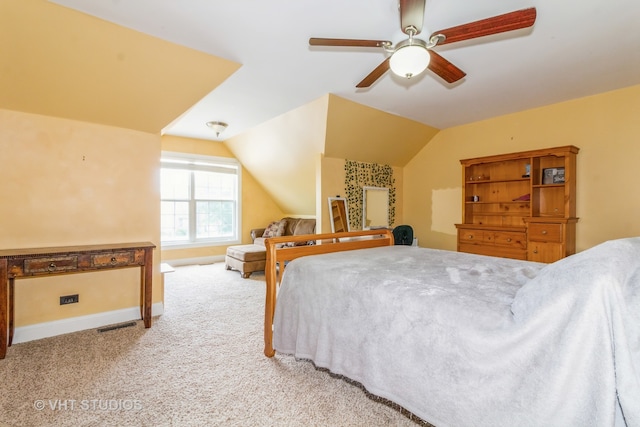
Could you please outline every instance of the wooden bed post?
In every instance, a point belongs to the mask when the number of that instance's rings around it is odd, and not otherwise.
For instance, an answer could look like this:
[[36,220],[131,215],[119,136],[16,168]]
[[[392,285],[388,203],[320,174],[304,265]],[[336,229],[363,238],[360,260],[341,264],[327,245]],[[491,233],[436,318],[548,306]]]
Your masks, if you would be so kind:
[[264,324],[264,337],[265,345],[264,354],[268,357],[273,357],[275,354],[272,341],[273,333],[273,321],[275,310],[277,287],[277,276],[276,267],[277,263],[276,258],[276,246],[265,242],[267,250],[266,251],[266,265],[265,269],[266,287],[265,315]]
[[[347,232],[274,237],[265,239],[266,253],[266,262],[265,269],[266,291],[264,327],[265,356],[272,357],[276,354],[273,345],[273,324],[279,280],[283,275],[285,268],[285,263],[299,257],[334,252],[394,245],[393,233],[388,229]],[[295,246],[296,242],[303,245]],[[284,245],[287,243],[293,243],[293,245]],[[310,245],[309,241],[315,243]]]

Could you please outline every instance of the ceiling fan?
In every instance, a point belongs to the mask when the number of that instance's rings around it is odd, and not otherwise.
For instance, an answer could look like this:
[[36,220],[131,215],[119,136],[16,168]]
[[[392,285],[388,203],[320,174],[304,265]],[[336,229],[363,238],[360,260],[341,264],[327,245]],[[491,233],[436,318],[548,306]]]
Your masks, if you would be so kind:
[[390,69],[397,75],[408,78],[414,77],[428,68],[447,82],[453,83],[463,78],[467,74],[432,49],[437,46],[529,27],[533,25],[536,19],[536,8],[530,8],[516,11],[468,23],[434,32],[427,41],[415,38],[422,30],[426,0],[399,0],[401,29],[409,38],[400,42],[393,46],[392,42],[385,40],[373,40],[318,38],[310,38],[308,43],[312,46],[377,47],[381,47],[391,54],[355,87],[360,88],[369,87],[386,72]]

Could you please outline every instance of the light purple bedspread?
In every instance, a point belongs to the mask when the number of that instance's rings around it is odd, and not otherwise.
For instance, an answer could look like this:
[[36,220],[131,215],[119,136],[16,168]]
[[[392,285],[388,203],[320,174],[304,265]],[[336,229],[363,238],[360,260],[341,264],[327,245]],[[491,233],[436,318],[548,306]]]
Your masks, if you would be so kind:
[[613,240],[550,265],[406,246],[396,246],[305,257],[293,261],[286,267],[278,297],[274,322],[274,348],[280,353],[311,360],[317,365],[361,383],[371,393],[389,399],[436,426],[640,426],[640,238]]

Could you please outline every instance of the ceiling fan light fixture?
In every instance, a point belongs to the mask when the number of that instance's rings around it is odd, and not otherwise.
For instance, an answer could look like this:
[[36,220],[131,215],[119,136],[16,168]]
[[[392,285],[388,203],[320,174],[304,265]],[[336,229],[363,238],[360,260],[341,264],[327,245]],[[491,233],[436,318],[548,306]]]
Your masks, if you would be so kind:
[[218,137],[220,133],[222,133],[228,126],[228,124],[220,121],[210,121],[206,123],[207,126],[213,129],[216,133],[216,137]]
[[399,76],[409,79],[420,74],[428,67],[430,60],[430,56],[425,42],[421,40],[411,38],[403,42],[399,43],[395,51],[390,58],[389,66],[393,73]]

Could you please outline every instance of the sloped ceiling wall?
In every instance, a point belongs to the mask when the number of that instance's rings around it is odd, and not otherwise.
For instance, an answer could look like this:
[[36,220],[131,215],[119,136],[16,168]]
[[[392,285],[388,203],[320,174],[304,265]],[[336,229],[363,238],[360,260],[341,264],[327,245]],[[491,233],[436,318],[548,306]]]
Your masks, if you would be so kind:
[[327,95],[304,106],[284,114],[249,131],[225,141],[233,153],[258,180],[283,211],[289,214],[314,216],[316,212],[316,196],[319,169],[318,164],[321,156],[384,164],[402,167],[437,134],[439,130],[419,123],[364,106],[333,95]]
[[232,152],[261,184],[283,212],[290,215],[303,216],[315,216],[316,172],[316,164],[324,149],[327,114],[328,95],[316,100],[264,123],[225,142]]
[[167,125],[207,94],[239,68],[239,64],[151,37],[42,0],[1,0],[0,6],[0,108],[103,124],[158,134]]
[[440,130],[414,121],[361,105],[334,95],[329,98],[327,126],[327,133],[324,153],[326,157],[339,158],[404,167]]

